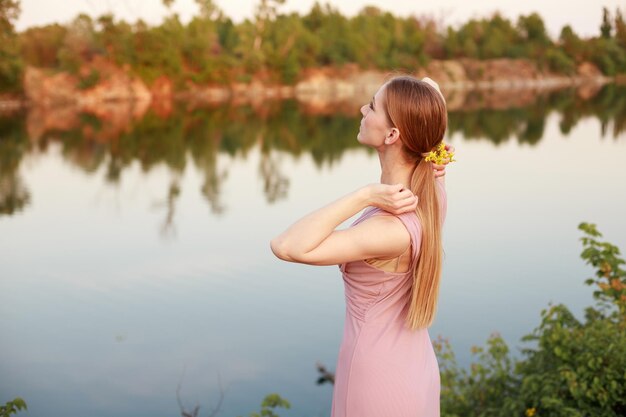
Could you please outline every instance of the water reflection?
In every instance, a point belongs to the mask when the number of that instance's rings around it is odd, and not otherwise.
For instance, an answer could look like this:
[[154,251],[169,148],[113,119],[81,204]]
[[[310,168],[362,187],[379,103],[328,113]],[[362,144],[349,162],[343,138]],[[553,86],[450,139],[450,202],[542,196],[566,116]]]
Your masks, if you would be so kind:
[[19,119],[0,119],[0,216],[5,215],[12,215],[24,209],[31,202],[31,195],[25,183],[21,177],[18,169],[24,154],[28,152],[28,141],[25,141],[23,135],[19,134],[22,123]]
[[[358,105],[316,105],[291,101],[274,101],[240,107],[226,106],[211,108],[169,109],[165,113],[158,104],[151,109],[136,106],[132,103],[110,104],[80,112],[72,108],[32,109],[26,114],[0,118],[0,215],[12,215],[26,208],[31,200],[31,195],[19,172],[20,161],[30,152],[44,152],[50,143],[60,143],[64,160],[90,174],[103,171],[108,184],[118,184],[125,170],[136,162],[147,172],[159,165],[166,165],[172,178],[162,200],[155,203],[155,208],[166,212],[160,230],[162,237],[170,238],[176,235],[175,221],[176,204],[181,191],[180,177],[190,159],[203,174],[204,181],[199,191],[207,201],[211,214],[220,215],[228,209],[221,199],[221,186],[228,176],[230,166],[220,164],[218,155],[225,154],[233,158],[244,158],[254,146],[262,150],[257,172],[261,178],[266,202],[273,203],[285,198],[289,190],[289,178],[281,164],[281,154],[286,153],[297,156],[310,153],[318,168],[339,161],[343,153],[358,146],[355,137],[359,121]],[[471,92],[460,98],[452,94],[448,99],[450,111],[448,135],[461,134],[466,140],[487,140],[497,145],[514,138],[518,143],[535,145],[543,138],[548,114],[559,113],[559,129],[565,137],[579,121],[590,116],[601,120],[601,135],[616,138],[626,130],[626,86],[608,85],[600,89],[583,87],[555,92],[509,91]]]

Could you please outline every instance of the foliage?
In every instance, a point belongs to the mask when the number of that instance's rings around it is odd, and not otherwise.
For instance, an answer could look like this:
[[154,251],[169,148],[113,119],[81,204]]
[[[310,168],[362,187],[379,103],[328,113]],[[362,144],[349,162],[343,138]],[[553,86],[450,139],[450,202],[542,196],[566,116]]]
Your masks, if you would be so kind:
[[27,410],[27,406],[24,400],[19,397],[17,397],[11,401],[6,402],[5,405],[0,405],[0,417],[8,417],[12,415],[17,413],[18,411]]
[[558,40],[554,41],[548,36],[543,19],[537,14],[521,15],[515,22],[497,13],[489,17],[471,19],[457,27],[444,27],[432,18],[415,16],[397,16],[373,6],[364,7],[356,16],[346,17],[330,4],[314,3],[310,11],[304,15],[280,12],[285,0],[257,0],[254,18],[236,24],[226,17],[213,0],[196,0],[199,12],[187,23],[182,23],[177,15],[170,10],[173,0],[161,0],[171,13],[159,25],[151,26],[140,20],[134,23],[117,20],[109,13],[94,19],[86,15],[80,15],[67,25],[51,25],[31,28],[16,35],[12,24],[19,10],[19,2],[15,0],[0,0],[0,59],[0,88],[19,87],[23,63],[77,73],[83,64],[98,56],[130,69],[150,84],[161,75],[169,76],[179,87],[187,84],[226,83],[255,79],[290,84],[297,82],[304,69],[326,66],[341,67],[352,62],[362,68],[414,71],[432,59],[472,58],[476,59],[523,58],[534,60],[541,68],[546,67],[556,72],[571,75],[582,62],[590,61],[596,64],[604,74],[613,75],[626,72],[626,25],[618,8],[613,15],[605,8],[599,37],[582,39],[568,26],[564,27]]
[[77,87],[82,90],[85,90],[93,87],[97,84],[100,79],[100,73],[97,69],[93,69],[85,76],[80,78]]
[[441,381],[441,408],[443,417],[489,416],[498,417],[502,415],[501,411],[505,399],[517,392],[518,380],[512,375],[513,371],[511,360],[508,356],[508,348],[505,342],[498,334],[493,333],[487,342],[487,349],[473,346],[472,353],[478,356],[479,361],[471,365],[470,371],[458,367],[455,357],[448,340],[440,338],[433,342],[439,361]]
[[59,69],[60,69],[76,74],[79,70],[82,63],[91,60],[96,53],[96,43],[94,42],[95,34],[95,29],[93,21],[88,15],[82,14],[75,18],[67,28],[62,44],[58,52]]
[[620,256],[619,248],[607,242],[602,242],[596,239],[603,237],[594,224],[582,223],[578,227],[587,235],[581,239],[585,248],[581,255],[582,258],[596,269],[595,277],[586,280],[586,285],[592,285],[596,284],[600,289],[595,291],[593,295],[600,303],[604,311],[609,310],[613,307],[617,307],[620,317],[626,321],[626,271],[621,267],[626,263]]
[[574,60],[565,53],[562,49],[556,48],[549,48],[546,52],[545,56],[545,60],[549,68],[554,71],[560,73],[564,74],[571,75],[575,74],[576,70],[576,66]]
[[609,39],[612,37],[611,33],[613,28],[612,27],[609,10],[605,7],[603,7],[603,18],[602,23],[600,27],[601,35],[601,37],[605,39]]
[[249,414],[249,417],[279,417],[279,415],[274,412],[274,408],[282,408],[289,409],[291,406],[289,402],[281,397],[277,394],[268,394],[262,402],[261,407],[262,407],[259,413],[253,412]]
[[626,71],[626,50],[622,49],[616,41],[615,39],[607,39],[602,37],[590,40],[587,56],[590,61],[597,65],[604,74],[612,76]]
[[30,28],[19,35],[19,39],[21,55],[26,64],[37,67],[54,68],[60,68],[60,63],[58,55],[67,33],[67,27],[57,24],[43,26]]
[[586,308],[584,321],[580,321],[563,305],[551,305],[541,312],[541,323],[532,333],[521,338],[526,342],[533,342],[536,346],[522,350],[523,358],[513,365],[508,356],[508,348],[500,336],[493,334],[487,342],[488,349],[474,348],[474,354],[479,353],[479,361],[472,364],[470,373],[458,369],[448,343],[439,340],[434,344],[440,358],[442,389],[442,416],[497,416],[501,415],[520,416],[580,417],[589,416],[616,417],[626,415],[626,272],[621,268],[624,263],[617,246],[597,240],[601,235],[593,224],[582,223],[579,227],[584,233],[582,258],[596,269],[595,277],[585,281],[589,285],[596,285],[600,288],[593,293],[599,305]]
[[5,91],[18,91],[21,87],[21,75],[23,64],[22,59],[19,53],[19,45],[17,36],[14,27],[14,21],[18,18],[20,11],[19,0],[0,0],[0,92]]

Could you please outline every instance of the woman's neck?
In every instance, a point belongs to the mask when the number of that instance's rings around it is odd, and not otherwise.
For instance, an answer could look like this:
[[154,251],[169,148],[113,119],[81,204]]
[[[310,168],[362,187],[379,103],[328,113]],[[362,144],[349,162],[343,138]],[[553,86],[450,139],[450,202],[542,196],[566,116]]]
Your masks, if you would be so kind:
[[405,161],[401,154],[390,149],[385,151],[378,151],[381,168],[381,177],[380,182],[384,184],[396,184],[400,183],[409,188],[414,167],[413,165]]

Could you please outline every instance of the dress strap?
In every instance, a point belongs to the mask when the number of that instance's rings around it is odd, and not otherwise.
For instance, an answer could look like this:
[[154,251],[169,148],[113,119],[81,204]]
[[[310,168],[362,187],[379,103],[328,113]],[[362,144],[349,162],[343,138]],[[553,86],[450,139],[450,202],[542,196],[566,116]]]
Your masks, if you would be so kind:
[[364,213],[354,224],[375,215],[383,215],[394,216],[402,221],[410,235],[412,251],[412,260],[411,265],[417,258],[421,245],[421,230],[422,230],[420,222],[416,212],[411,212],[395,215],[377,208],[373,208],[373,210],[364,212]]
[[422,231],[421,224],[418,217],[416,212],[411,212],[398,215],[395,216],[400,219],[405,226],[410,235],[411,239],[412,255],[412,260],[411,265],[417,259],[421,246],[421,237]]

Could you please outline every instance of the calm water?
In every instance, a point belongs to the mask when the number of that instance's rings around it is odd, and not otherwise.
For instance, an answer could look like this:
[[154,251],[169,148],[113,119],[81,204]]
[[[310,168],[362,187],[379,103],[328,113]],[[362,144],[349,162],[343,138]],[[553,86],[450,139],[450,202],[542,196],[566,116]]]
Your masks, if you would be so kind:
[[[0,120],[0,403],[21,395],[29,405],[27,416],[180,416],[176,392],[188,410],[199,404],[201,417],[208,415],[224,393],[220,416],[234,417],[258,410],[263,396],[274,391],[291,401],[293,408],[282,416],[329,416],[332,385],[316,385],[318,361],[333,371],[342,332],[344,309],[342,281],[336,267],[313,267],[283,263],[272,257],[268,240],[301,215],[364,184],[378,180],[378,157],[357,145],[358,111],[317,114],[291,101],[252,107],[229,107],[175,112],[167,117],[155,109],[130,124],[119,118],[67,113],[14,115]],[[538,98],[531,104],[450,112],[449,141],[457,147],[459,161],[447,170],[448,216],[444,234],[446,255],[438,315],[429,335],[448,337],[462,366],[471,364],[470,346],[483,344],[492,332],[500,331],[517,357],[520,338],[538,325],[540,310],[550,302],[565,303],[580,317],[585,306],[592,304],[591,289],[582,283],[592,272],[580,261],[579,221],[595,222],[608,240],[626,250],[626,91],[609,86],[587,101],[573,91]]]

